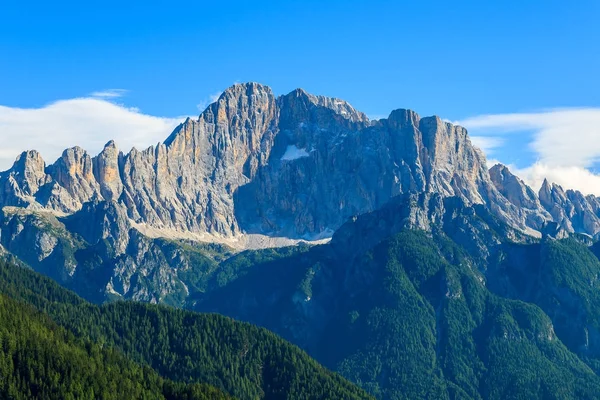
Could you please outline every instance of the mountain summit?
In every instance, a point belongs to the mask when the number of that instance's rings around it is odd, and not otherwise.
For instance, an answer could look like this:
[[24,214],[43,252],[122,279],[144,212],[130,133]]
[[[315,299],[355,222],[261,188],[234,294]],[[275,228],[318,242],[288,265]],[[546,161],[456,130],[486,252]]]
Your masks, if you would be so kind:
[[[133,149],[125,155],[112,140],[95,157],[78,147],[68,149],[50,166],[33,150],[20,155],[10,170],[0,173],[0,250],[74,288],[88,287],[93,296],[114,296],[178,304],[194,290],[189,277],[205,276],[206,270],[192,272],[198,265],[194,247],[204,242],[226,244],[237,250],[288,245],[303,240],[328,240],[344,223],[360,214],[376,211],[401,194],[419,200],[407,210],[407,224],[427,231],[445,212],[444,199],[457,198],[466,206],[481,205],[493,217],[517,230],[539,238],[551,221],[559,232],[579,232],[594,236],[600,231],[600,200],[546,183],[538,194],[500,164],[488,171],[483,153],[472,145],[466,130],[434,116],[423,118],[411,110],[396,109],[386,118],[373,121],[344,100],[308,94],[300,88],[277,98],[269,87],[256,83],[232,85],[196,119],[186,119],[162,143],[143,150]],[[192,240],[184,246],[172,244],[174,240]]]
[[[279,237],[315,239],[328,237],[351,216],[375,210],[394,196],[405,193],[438,193],[445,197],[457,196],[471,204],[486,204],[503,220],[525,231],[540,231],[547,220],[559,219],[567,229],[594,234],[599,230],[598,218],[587,218],[585,222],[570,222],[575,217],[571,211],[555,211],[567,202],[594,202],[588,198],[566,199],[558,195],[550,199],[544,194],[542,204],[530,188],[500,183],[498,170],[488,172],[483,154],[472,145],[464,128],[443,121],[438,117],[422,118],[411,110],[393,110],[387,119],[373,121],[343,100],[309,94],[300,89],[276,98],[269,87],[254,82],[231,86],[196,119],[186,119],[162,144],[124,154],[112,140],[95,158],[79,147],[65,150],[61,158],[48,167],[36,151],[23,153],[11,169],[1,174],[0,205],[49,211],[57,215],[67,215],[79,212],[85,203],[92,201],[112,201],[122,207],[131,223],[157,236],[207,234],[213,237],[237,237],[247,232]],[[529,207],[524,211],[520,200],[510,190],[522,191],[531,197]]]

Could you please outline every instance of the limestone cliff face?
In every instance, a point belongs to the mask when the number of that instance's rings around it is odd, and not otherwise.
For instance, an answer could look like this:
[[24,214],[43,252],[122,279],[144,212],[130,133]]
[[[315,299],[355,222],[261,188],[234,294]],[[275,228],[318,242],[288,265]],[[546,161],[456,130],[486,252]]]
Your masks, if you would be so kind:
[[395,110],[385,119],[372,121],[343,100],[311,95],[300,89],[276,98],[268,87],[255,83],[235,85],[228,89],[196,119],[186,119],[162,144],[124,154],[112,140],[95,158],[77,147],[65,151],[60,159],[48,167],[36,151],[23,153],[10,170],[0,174],[0,205],[52,211],[58,215],[69,215],[80,212],[88,202],[115,202],[124,211],[122,217],[132,224],[154,230],[159,236],[177,233],[207,234],[227,238],[236,237],[245,232],[287,237],[312,239],[328,237],[350,217],[375,210],[400,194],[436,194],[444,198],[456,196],[467,204],[484,204],[502,221],[522,230],[541,231],[548,220],[559,221],[564,229],[595,234],[600,231],[597,200],[570,192],[543,188],[539,197],[504,167],[495,167],[488,172],[483,154],[472,145],[465,129],[443,121],[437,117],[422,117],[410,110]]
[[502,195],[514,208],[515,215],[519,214],[521,219],[525,221],[526,226],[542,233],[555,230],[554,236],[560,232],[560,237],[573,232],[586,234],[597,238],[600,232],[600,200],[592,195],[583,195],[580,191],[570,190],[564,190],[560,185],[552,184],[545,180],[542,186],[537,194],[521,180],[515,176],[504,165],[496,165],[490,169],[490,176],[496,188]]
[[58,208],[66,212],[71,212],[76,211],[81,208],[83,203],[87,202],[100,195],[100,186],[94,175],[93,160],[91,156],[84,150],[78,146],[64,151],[62,156],[52,165],[48,167],[47,171],[57,186],[61,188],[68,196],[64,194],[60,197],[56,198],[52,204],[57,204],[51,208]]
[[236,85],[229,89],[196,120],[189,119],[180,125],[163,144],[140,151],[135,149],[126,155],[119,151],[115,142],[109,142],[98,156],[91,158],[82,148],[67,149],[58,161],[47,167],[37,152],[22,153],[12,169],[0,175],[0,182],[4,188],[0,194],[0,205],[41,208],[63,213],[71,213],[81,210],[85,203],[94,200],[116,201],[126,207],[128,219],[160,229],[213,233],[229,236],[240,233],[240,229],[234,215],[233,194],[238,187],[250,181],[268,158],[276,135],[278,110],[275,98],[270,89],[261,85],[252,83],[245,85]]
[[0,192],[0,204],[4,206],[26,206],[32,203],[36,203],[36,195],[39,191],[49,180],[44,171],[45,164],[40,154],[36,151],[27,151],[18,156],[12,168],[1,175],[0,176],[0,184],[2,188]]
[[280,106],[279,133],[269,160],[251,183],[241,188],[236,197],[236,204],[254,206],[236,208],[238,218],[247,230],[287,235],[297,235],[311,238],[329,235],[351,216],[377,209],[393,197],[403,193],[438,193],[443,196],[458,196],[470,203],[484,203],[495,189],[490,181],[483,155],[472,146],[465,129],[442,121],[437,117],[421,118],[410,110],[395,110],[387,119],[371,122],[352,109],[341,113],[334,109],[325,107],[315,97],[298,90],[279,99]]
[[258,84],[234,85],[227,91],[196,120],[189,119],[179,126],[163,144],[143,152],[133,151],[124,157],[122,172],[125,196],[130,215],[134,220],[162,228],[233,235],[240,232],[234,213],[233,194],[238,187],[250,181],[259,167],[265,163],[269,155],[276,132],[275,120],[277,113],[275,98],[269,88]]
[[552,215],[552,219],[564,230],[571,232],[585,233],[596,237],[600,232],[600,199],[592,195],[585,196],[580,191],[569,190],[565,191],[562,187],[556,184],[550,184],[546,179],[539,192],[539,199],[544,208]]
[[[487,258],[487,234],[473,234],[471,227],[481,223],[480,217],[465,225],[460,209],[475,210],[488,218],[495,231],[507,224],[506,236],[515,237],[519,233],[556,235],[574,231],[596,236],[600,231],[600,200],[545,183],[538,195],[501,164],[488,171],[484,155],[472,144],[465,129],[434,117],[421,117],[411,110],[393,110],[388,117],[375,122],[343,100],[311,95],[300,89],[276,98],[270,88],[256,83],[232,85],[196,119],[187,119],[161,144],[123,154],[112,140],[96,157],[77,147],[66,150],[56,162],[48,166],[36,151],[23,152],[9,171],[0,172],[0,245],[3,253],[15,255],[33,267],[77,288],[97,295],[180,303],[191,285],[200,288],[190,277],[204,276],[205,270],[186,273],[186,268],[196,268],[197,255],[186,246],[173,245],[174,238],[233,243],[240,248],[255,242],[269,247],[293,238],[315,239],[328,238],[343,225],[362,214],[373,212],[382,218],[369,220],[370,238],[377,240],[373,232],[397,231],[401,227],[428,229],[441,223],[473,246],[479,257]],[[357,248],[366,245],[367,241],[353,244]]]
[[498,163],[489,170],[490,177],[494,185],[499,192],[513,206],[513,212],[518,214],[524,222],[526,226],[541,232],[548,221],[552,221],[553,217],[542,205],[536,193],[520,179],[511,173],[507,167]]

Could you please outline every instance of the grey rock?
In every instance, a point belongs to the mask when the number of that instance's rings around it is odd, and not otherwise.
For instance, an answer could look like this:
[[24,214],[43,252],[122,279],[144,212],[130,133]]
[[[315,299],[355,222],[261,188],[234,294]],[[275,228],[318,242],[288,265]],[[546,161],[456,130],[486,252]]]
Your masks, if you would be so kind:
[[[456,230],[456,238],[473,244],[471,249],[480,259],[489,257],[487,231],[479,226],[478,218],[466,223],[463,214],[455,210],[472,210],[512,227],[504,233],[514,238],[523,232],[539,236],[550,231],[549,222],[557,223],[557,232],[579,232],[594,236],[600,233],[600,200],[545,183],[538,195],[501,164],[488,171],[483,153],[473,146],[465,129],[434,117],[422,117],[405,108],[392,111],[388,118],[373,121],[343,100],[311,95],[300,89],[276,98],[270,88],[254,82],[230,87],[196,119],[187,118],[164,142],[143,150],[133,149],[125,155],[111,140],[95,158],[79,147],[67,149],[56,162],[48,166],[36,151],[23,152],[10,170],[0,173],[0,207],[4,207],[0,244],[7,251],[62,281],[84,286],[99,296],[116,296],[159,302],[181,302],[189,287],[177,274],[189,267],[190,254],[181,249],[166,255],[159,239],[188,235],[208,241],[220,239],[249,243],[253,233],[270,237],[258,243],[286,243],[287,238],[311,240],[329,238],[348,221],[366,213],[383,210],[376,231],[382,234],[355,245],[358,249],[388,233],[406,227],[430,230],[439,223]],[[395,202],[403,206],[385,214]],[[348,225],[337,234],[342,238]]]
[[596,237],[600,232],[600,200],[592,195],[585,196],[580,191],[569,190],[565,191],[562,187],[556,184],[551,184],[545,179],[539,193],[539,198],[542,205],[551,215],[553,220],[565,231],[570,232],[584,233]]
[[187,119],[162,144],[123,154],[111,140],[98,156],[92,158],[82,149],[76,147],[65,151],[61,158],[47,168],[36,152],[25,153],[11,170],[0,175],[4,187],[0,205],[32,206],[66,214],[81,210],[88,201],[114,201],[123,206],[129,220],[160,231],[203,233],[232,237],[248,232],[295,238],[317,239],[329,236],[351,216],[375,210],[393,197],[405,193],[437,193],[444,197],[457,196],[469,204],[488,204],[504,220],[521,228],[541,226],[541,222],[518,210],[521,205],[510,203],[495,187],[486,168],[484,155],[472,145],[464,128],[447,123],[436,117],[422,118],[410,110],[394,110],[387,119],[372,121],[343,100],[311,95],[300,89],[276,99],[268,87],[253,82],[230,87],[195,120]]
[[544,208],[535,192],[520,179],[511,173],[507,167],[501,164],[497,164],[489,170],[491,180],[496,188],[510,203],[516,207],[513,212],[519,215],[526,226],[539,231],[543,229],[547,221],[552,221],[553,217]]

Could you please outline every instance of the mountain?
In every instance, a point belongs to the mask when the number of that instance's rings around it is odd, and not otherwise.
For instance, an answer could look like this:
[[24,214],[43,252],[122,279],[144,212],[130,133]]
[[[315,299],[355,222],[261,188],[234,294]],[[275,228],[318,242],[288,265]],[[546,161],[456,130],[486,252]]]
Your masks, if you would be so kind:
[[[141,151],[134,149],[124,155],[111,140],[95,158],[79,147],[67,149],[59,160],[47,167],[38,152],[31,150],[20,155],[11,169],[0,174],[0,205],[52,212],[56,216],[72,215],[82,210],[87,202],[114,202],[122,209],[126,220],[136,229],[152,237],[184,237],[207,241],[228,241],[240,247],[252,247],[243,234],[253,233],[277,237],[313,239],[329,236],[351,216],[375,210],[396,195],[410,192],[429,193],[460,197],[468,203],[485,204],[500,218],[519,229],[541,231],[545,221],[554,220],[572,231],[593,235],[599,230],[597,198],[571,191],[561,194],[562,189],[546,184],[537,195],[503,166],[488,171],[483,154],[472,145],[464,128],[443,121],[438,117],[423,118],[409,110],[395,110],[385,119],[373,121],[343,100],[311,95],[300,89],[276,98],[269,87],[254,83],[231,86],[195,120],[189,118],[175,129],[164,142]],[[525,211],[521,206],[526,196],[529,203]]]
[[[491,179],[481,152],[472,146],[465,129],[443,121],[438,117],[421,118],[414,111],[394,110],[387,119],[372,121],[342,100],[311,95],[299,89],[276,98],[268,87],[254,83],[235,85],[228,89],[195,120],[187,118],[162,144],[124,154],[110,141],[99,155],[92,157],[80,148],[67,149],[59,160],[47,167],[36,151],[22,153],[11,169],[0,175],[3,189],[0,195],[0,205],[48,211],[61,215],[77,213],[90,201],[114,202],[123,209],[127,220],[140,231],[159,236],[189,236],[194,233],[212,242],[219,237],[236,238],[245,232],[297,238],[329,237],[348,217],[377,209],[395,195],[411,192],[439,193],[445,196],[458,196],[470,203],[487,203],[503,219],[523,229],[541,227],[540,218],[525,218],[516,207],[499,192]],[[549,216],[540,209],[542,217]]]
[[[564,190],[560,185],[550,184],[546,179],[537,194],[521,180],[515,176],[504,165],[496,165],[490,169],[490,175],[497,189],[514,205],[520,209],[527,215],[537,221],[551,221],[555,223],[566,232],[584,233],[593,237],[597,237],[600,230],[600,199],[593,195],[583,195],[580,191],[570,190]],[[527,222],[528,226],[544,226],[533,222]]]
[[[372,120],[343,100],[311,95],[300,89],[277,98],[267,86],[251,83],[231,86],[196,119],[187,119],[162,143],[142,151],[121,152],[112,141],[94,158],[79,148],[67,149],[57,162],[48,166],[35,150],[20,154],[11,170],[0,173],[0,258],[47,275],[97,305],[35,296],[40,287],[0,286],[15,298],[34,305],[63,328],[92,343],[108,343],[138,363],[150,365],[166,380],[206,383],[237,397],[303,395],[362,397],[366,395],[337,376],[328,373],[306,355],[270,333],[220,317],[117,301],[133,300],[221,314],[265,327],[302,348],[319,362],[382,399],[425,398],[459,399],[552,398],[597,398],[600,391],[600,300],[598,296],[600,199],[545,182],[537,193],[501,164],[488,169],[483,153],[473,146],[465,129],[434,117],[421,117],[411,110],[395,109],[386,119]],[[216,348],[226,356],[211,363],[206,355]],[[2,278],[9,283],[13,274],[28,282],[16,268]],[[240,342],[249,366],[231,355],[240,353]],[[265,364],[265,353],[285,355]],[[310,392],[303,392],[301,382],[311,378]],[[271,367],[269,374],[257,371],[256,365]],[[179,351],[184,348],[196,355],[193,360]],[[197,360],[210,366],[199,371]],[[234,372],[224,367],[235,362]]]
[[217,312],[264,326],[302,347],[318,360],[382,399],[522,399],[593,399],[600,393],[598,330],[599,305],[597,280],[600,275],[600,263],[583,236],[559,240],[547,236],[537,240],[503,223],[483,205],[467,205],[459,198],[442,198],[436,195],[437,200],[429,200],[429,225],[426,230],[418,228],[423,214],[424,197],[408,196],[396,198],[382,208],[349,221],[338,230],[329,244],[314,247],[305,252],[252,264],[252,268],[242,268],[233,280],[202,295],[193,305],[196,310]]
[[[351,217],[376,210],[396,196],[413,193],[461,198],[466,204],[484,204],[498,219],[530,235],[539,236],[550,220],[567,232],[582,232],[594,236],[600,229],[600,203],[594,198],[546,184],[538,196],[503,165],[487,170],[484,155],[471,144],[465,129],[432,117],[422,118],[410,110],[394,110],[387,119],[373,121],[343,100],[311,95],[300,89],[276,98],[269,87],[254,83],[232,85],[196,119],[187,119],[162,143],[142,151],[134,149],[124,155],[111,140],[95,158],[79,147],[65,150],[61,158],[48,166],[35,150],[22,153],[10,170],[0,173],[0,251],[48,275],[95,302],[119,298],[182,305],[217,268],[219,261],[202,256],[203,242],[221,246],[219,259],[238,250],[291,245],[303,240],[324,242]],[[429,222],[421,219],[420,228]]]
[[211,399],[235,397],[241,398],[292,399],[368,399],[368,395],[339,376],[326,370],[299,349],[266,330],[216,315],[207,315],[138,303],[119,302],[100,307],[90,304],[35,272],[6,263],[0,263],[0,339],[0,365],[4,378],[0,384],[0,392],[16,398],[130,398]]

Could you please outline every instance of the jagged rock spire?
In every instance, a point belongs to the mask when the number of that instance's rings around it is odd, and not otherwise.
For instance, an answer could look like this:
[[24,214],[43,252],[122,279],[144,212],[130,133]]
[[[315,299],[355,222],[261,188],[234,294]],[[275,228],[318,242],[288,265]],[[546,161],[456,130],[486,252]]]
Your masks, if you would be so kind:
[[408,193],[434,193],[444,197],[456,196],[467,204],[485,204],[503,221],[524,230],[540,230],[546,220],[560,221],[564,228],[594,234],[600,230],[598,200],[549,184],[546,180],[538,196],[504,166],[494,167],[488,172],[484,155],[471,144],[466,130],[435,117],[420,117],[415,111],[400,109],[392,111],[387,119],[372,121],[343,100],[310,94],[300,89],[276,98],[269,87],[252,82],[231,86],[196,119],[187,119],[160,145],[123,154],[111,140],[96,158],[77,147],[65,151],[58,161],[47,168],[37,152],[23,153],[10,171],[0,174],[0,205],[35,206],[63,213],[74,213],[92,199],[118,202],[127,210],[127,217],[139,226],[145,226],[159,232],[180,232],[207,233],[231,237],[243,232],[253,232],[271,235],[313,238],[328,236],[351,216],[377,209],[395,196]]

